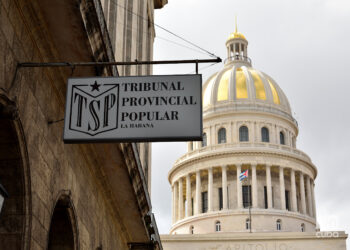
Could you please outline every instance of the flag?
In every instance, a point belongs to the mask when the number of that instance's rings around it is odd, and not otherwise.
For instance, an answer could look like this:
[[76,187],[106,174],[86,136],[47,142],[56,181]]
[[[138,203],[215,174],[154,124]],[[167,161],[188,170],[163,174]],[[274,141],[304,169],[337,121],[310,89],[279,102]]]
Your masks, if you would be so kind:
[[239,177],[240,181],[241,181],[245,179],[246,178],[248,178],[248,170],[245,171],[239,174],[241,175]]

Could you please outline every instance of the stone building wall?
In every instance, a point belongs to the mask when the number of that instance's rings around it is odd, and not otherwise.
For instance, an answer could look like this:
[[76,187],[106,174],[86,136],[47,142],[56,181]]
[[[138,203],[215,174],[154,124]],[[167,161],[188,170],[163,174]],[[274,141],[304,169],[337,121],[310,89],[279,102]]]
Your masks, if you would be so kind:
[[108,75],[116,75],[115,67],[103,68],[96,67],[80,68],[33,68],[15,67],[20,62],[45,62],[110,61],[114,60],[112,45],[109,39],[99,0],[56,0],[52,1],[30,0],[0,0],[0,181],[10,194],[0,215],[0,249],[129,249],[129,242],[152,244],[146,219],[151,208],[144,175],[140,168],[137,150],[131,143],[119,144],[64,144],[62,140],[66,85],[68,77]]
[[[115,57],[116,61],[126,62],[138,60],[139,61],[153,61],[153,44],[155,36],[154,25],[154,7],[158,8],[164,5],[168,1],[156,1],[156,3],[152,0],[102,0],[101,2]],[[149,192],[151,192],[151,143],[139,143],[138,146],[141,163],[145,172],[145,175],[147,180]],[[118,66],[118,72],[120,76],[141,75],[152,75],[152,65],[136,65],[134,66]]]

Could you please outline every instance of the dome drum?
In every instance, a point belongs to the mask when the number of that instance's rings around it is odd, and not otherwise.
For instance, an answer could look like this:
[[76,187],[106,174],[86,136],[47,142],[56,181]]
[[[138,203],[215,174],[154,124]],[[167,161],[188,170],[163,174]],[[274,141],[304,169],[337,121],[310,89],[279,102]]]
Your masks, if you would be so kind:
[[[300,221],[308,225],[308,230],[312,231],[315,226],[315,217],[313,185],[313,177],[306,173],[286,167],[280,167],[272,165],[250,164],[236,164],[220,167],[211,167],[190,173],[176,179],[171,178],[173,195],[173,232],[181,233],[185,221],[186,227],[190,224],[198,228],[205,233],[211,233],[210,228],[200,226],[203,220],[208,217],[210,221],[221,216],[225,216],[225,222],[227,225],[225,232],[236,230],[236,232],[244,231],[244,224],[241,223],[236,229],[230,226],[228,221],[233,220],[242,220],[241,216],[246,217],[248,206],[252,206],[252,220],[255,224],[254,231],[273,231],[274,227],[267,229],[266,224],[271,224],[271,220],[278,218],[286,222],[292,217],[298,219],[284,225],[284,231],[293,231]],[[238,178],[240,173],[245,170],[249,170],[251,177],[242,182]],[[264,229],[260,226],[265,225]]]

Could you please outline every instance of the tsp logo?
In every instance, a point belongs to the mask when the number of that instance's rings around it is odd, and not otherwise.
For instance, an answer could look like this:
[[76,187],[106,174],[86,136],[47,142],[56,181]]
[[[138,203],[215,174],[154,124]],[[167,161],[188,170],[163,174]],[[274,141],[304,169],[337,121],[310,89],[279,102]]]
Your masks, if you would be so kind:
[[99,84],[96,80],[89,84],[72,84],[70,106],[69,130],[72,130],[81,132],[92,136],[118,128],[118,114],[119,92],[119,84]]

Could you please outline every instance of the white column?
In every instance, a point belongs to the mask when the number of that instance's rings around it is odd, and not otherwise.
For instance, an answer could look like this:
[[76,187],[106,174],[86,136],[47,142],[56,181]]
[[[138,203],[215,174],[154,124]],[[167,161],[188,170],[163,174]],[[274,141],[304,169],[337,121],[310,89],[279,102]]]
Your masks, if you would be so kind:
[[316,209],[315,202],[314,187],[314,182],[312,179],[311,185],[312,201],[313,205],[312,203],[313,207],[312,205],[313,209],[313,216],[315,219],[316,221]]
[[188,142],[187,143],[187,152],[191,152],[193,149],[193,143],[194,142],[190,141]]
[[226,139],[227,143],[232,143],[232,124],[231,121],[227,127],[227,134]]
[[310,181],[311,181],[309,176],[307,174],[306,176],[306,186],[307,194],[308,208],[308,212],[311,217],[313,217],[313,208],[312,204],[311,189]]
[[257,208],[258,206],[258,197],[257,180],[256,169],[256,165],[253,165],[251,166],[252,170],[252,206],[253,208]]
[[252,122],[251,128],[250,131],[252,131],[251,134],[251,141],[254,143],[256,140],[256,133],[255,132],[256,122]]
[[179,196],[178,201],[179,199],[178,204],[178,214],[179,214],[178,218],[180,221],[183,217],[183,203],[184,205],[183,198],[183,181],[181,177],[178,182],[179,184]]
[[196,214],[200,214],[201,212],[201,183],[200,170],[197,170],[196,173],[196,206],[195,210]]
[[215,126],[211,126],[211,143],[209,144],[213,145],[217,144],[217,135],[215,130]]
[[234,121],[232,125],[233,134],[233,138],[232,142],[235,143],[239,141],[239,137],[238,136],[239,134],[237,128],[237,123],[235,122]]
[[304,173],[300,172],[300,186],[301,202],[301,210],[302,214],[306,214],[306,207],[305,192],[304,179],[303,174]]
[[174,202],[173,206],[174,214],[174,221],[177,222],[175,221],[179,220],[178,207],[178,182],[174,182]]
[[213,211],[213,169],[210,167],[208,170],[208,212]]
[[297,205],[296,188],[295,176],[295,172],[292,168],[291,171],[291,190],[292,206],[292,211],[296,212],[297,210]]
[[175,188],[173,183],[172,188],[172,224],[176,223],[175,222],[175,211],[174,207],[175,209],[174,203],[175,205],[175,194],[174,192]]
[[189,173],[186,177],[186,195],[187,205],[187,209],[186,213],[187,217],[191,216],[192,214],[192,205],[191,190],[191,186],[190,175]]
[[222,169],[222,194],[223,204],[223,208],[224,210],[228,209],[227,198],[227,166],[223,166]]
[[242,194],[242,186],[241,182],[239,178],[239,176],[241,172],[241,165],[239,164],[240,165],[236,165],[237,169],[237,198],[237,208],[241,208],[243,207]]
[[280,198],[281,205],[281,209],[284,210],[286,209],[285,187],[284,176],[284,168],[280,166],[279,169],[279,173],[280,189],[280,194],[281,200]]
[[270,137],[271,142],[275,144],[279,144],[277,141],[277,135],[276,137],[277,130],[275,125],[272,125],[271,138]]
[[267,191],[268,205],[268,209],[272,208],[272,193],[271,176],[271,166],[267,165],[266,166],[266,179]]

